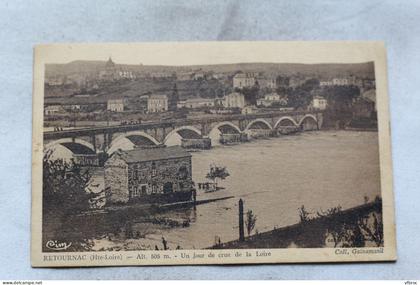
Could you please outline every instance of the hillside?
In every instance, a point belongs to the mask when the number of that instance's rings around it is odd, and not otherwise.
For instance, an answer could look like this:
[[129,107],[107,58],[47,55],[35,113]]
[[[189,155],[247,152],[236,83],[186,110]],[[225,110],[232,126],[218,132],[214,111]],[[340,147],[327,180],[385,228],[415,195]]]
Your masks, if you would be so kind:
[[[206,65],[178,66],[142,65],[128,65],[116,64],[116,67],[143,73],[154,72],[182,72],[195,70],[210,71],[218,73],[233,73],[237,71],[250,72],[262,72],[270,74],[280,74],[289,75],[299,73],[306,75],[312,75],[316,74],[321,77],[345,76],[352,74],[356,74],[360,76],[368,76],[373,77],[374,70],[374,66],[372,62],[349,64],[316,64],[282,63],[236,63],[228,64]],[[46,64],[46,77],[60,75],[68,75],[78,73],[86,74],[96,72],[104,68],[106,61],[75,61],[65,64]]]

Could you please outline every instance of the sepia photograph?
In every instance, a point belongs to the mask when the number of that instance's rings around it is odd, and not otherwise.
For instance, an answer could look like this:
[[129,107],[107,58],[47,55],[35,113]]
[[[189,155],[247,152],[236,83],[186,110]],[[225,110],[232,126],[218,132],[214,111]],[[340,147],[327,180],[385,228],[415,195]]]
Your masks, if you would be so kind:
[[302,262],[391,260],[395,259],[392,189],[384,50],[383,46],[373,43],[327,43],[232,42],[228,43],[176,43],[120,45],[60,45],[40,46],[35,49],[33,192],[32,258],[34,266],[114,265]]

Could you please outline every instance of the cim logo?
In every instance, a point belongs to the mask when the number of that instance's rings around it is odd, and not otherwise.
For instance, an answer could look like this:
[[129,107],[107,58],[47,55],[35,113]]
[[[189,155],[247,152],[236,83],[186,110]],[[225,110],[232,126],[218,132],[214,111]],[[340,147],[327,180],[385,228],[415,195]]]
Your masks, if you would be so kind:
[[63,242],[59,242],[56,240],[49,240],[48,242],[47,240],[46,247],[49,249],[59,251],[65,250],[69,248],[72,244],[71,242],[69,243]]

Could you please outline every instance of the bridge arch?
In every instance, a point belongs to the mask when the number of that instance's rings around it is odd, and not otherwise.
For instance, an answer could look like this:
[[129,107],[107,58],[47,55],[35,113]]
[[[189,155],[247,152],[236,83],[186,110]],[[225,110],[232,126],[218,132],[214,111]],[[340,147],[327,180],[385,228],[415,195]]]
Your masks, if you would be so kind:
[[252,121],[246,126],[245,131],[249,130],[253,125],[257,123],[261,123],[268,127],[269,130],[273,129],[270,123],[263,119],[259,118],[260,119],[256,119]]
[[76,155],[92,155],[96,154],[95,147],[90,143],[81,139],[75,138],[74,139],[70,138],[64,138],[53,141],[49,143],[44,146],[44,152],[50,152],[49,160],[54,160],[61,159],[70,163],[75,156]]
[[305,120],[309,118],[311,118],[317,123],[318,123],[318,119],[316,118],[317,117],[311,114],[307,114],[299,121],[298,125],[301,126],[304,121]]
[[289,121],[290,122],[295,126],[299,126],[299,125],[292,117],[288,116],[283,116],[285,117],[281,117],[276,123],[275,122],[274,129],[277,129],[279,125],[280,127],[281,122],[285,121]]
[[112,141],[107,151],[108,155],[112,154],[114,152],[119,149],[128,150],[132,149],[140,142],[133,141],[136,137],[143,141],[144,145],[158,145],[161,143],[152,136],[142,131],[132,131],[120,135],[114,139]]
[[74,144],[82,146],[88,149],[94,153],[96,153],[95,148],[92,144],[88,142],[81,139],[75,138],[65,138],[57,140],[56,140],[49,143],[44,146],[44,151],[51,149],[55,146],[59,144],[65,146],[69,144]]
[[318,130],[319,128],[319,124],[318,120],[314,115],[310,114],[306,114],[299,122],[299,126],[301,130],[306,131]]
[[184,138],[181,132],[184,131],[188,132],[195,138],[199,138],[203,137],[201,132],[198,128],[191,126],[183,126],[175,129],[168,133],[165,138],[163,143],[168,146],[176,145],[180,145],[181,143],[181,139]]
[[221,134],[229,134],[227,133],[234,134],[241,134],[241,132],[240,128],[231,122],[227,121],[222,121],[224,122],[220,122],[213,126],[213,127],[209,133],[209,135],[208,135],[211,140],[212,146],[219,145],[220,145],[220,140]]

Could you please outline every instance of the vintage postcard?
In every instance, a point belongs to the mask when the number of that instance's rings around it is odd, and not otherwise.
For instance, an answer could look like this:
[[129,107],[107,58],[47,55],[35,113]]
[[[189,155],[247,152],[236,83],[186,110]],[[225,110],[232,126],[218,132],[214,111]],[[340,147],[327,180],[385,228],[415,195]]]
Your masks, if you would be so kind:
[[32,224],[32,265],[38,267],[269,263],[379,261],[396,260],[396,249],[385,46],[380,42],[180,42],[176,43],[102,44],[61,44],[36,46],[34,53]]

